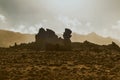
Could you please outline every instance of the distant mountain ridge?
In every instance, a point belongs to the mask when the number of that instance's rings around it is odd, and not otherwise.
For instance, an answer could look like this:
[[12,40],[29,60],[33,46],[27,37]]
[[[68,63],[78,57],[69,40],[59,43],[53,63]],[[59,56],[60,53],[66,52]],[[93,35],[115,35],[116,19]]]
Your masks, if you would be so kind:
[[71,40],[74,42],[84,42],[86,40],[93,43],[101,45],[107,45],[112,43],[113,42],[114,42],[120,46],[120,41],[109,37],[103,37],[93,32],[91,33],[90,33],[86,35],[82,35],[75,33],[72,34],[72,36]]
[[[23,43],[27,43],[35,41],[35,37],[34,36],[36,35],[32,34],[26,34],[10,31],[4,30],[0,30],[0,47],[9,47],[10,45],[14,45],[16,42],[18,44]],[[96,33],[93,32],[87,35],[83,35],[75,33],[72,34],[72,36],[71,40],[74,42],[82,42],[86,40],[91,42],[94,43],[101,45],[105,45],[113,43],[112,42],[112,41],[119,45],[120,47],[120,42],[118,40],[108,37],[110,38],[106,38],[96,34]]]
[[0,47],[8,47],[14,45],[15,43],[19,44],[22,43],[26,43],[34,41],[34,35],[30,34],[24,34],[17,32],[10,31],[4,30],[0,30]]

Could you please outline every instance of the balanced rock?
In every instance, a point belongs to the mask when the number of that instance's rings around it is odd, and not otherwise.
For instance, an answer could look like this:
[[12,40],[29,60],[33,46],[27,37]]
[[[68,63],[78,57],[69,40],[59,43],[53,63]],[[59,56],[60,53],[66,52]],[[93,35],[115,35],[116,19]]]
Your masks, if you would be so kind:
[[71,49],[71,40],[70,39],[72,35],[71,36],[72,31],[71,30],[66,28],[64,34],[63,35],[64,41],[64,45],[68,48],[66,49]]
[[71,30],[66,28],[64,34],[63,35],[64,39],[70,39],[71,37],[72,30],[71,32]]

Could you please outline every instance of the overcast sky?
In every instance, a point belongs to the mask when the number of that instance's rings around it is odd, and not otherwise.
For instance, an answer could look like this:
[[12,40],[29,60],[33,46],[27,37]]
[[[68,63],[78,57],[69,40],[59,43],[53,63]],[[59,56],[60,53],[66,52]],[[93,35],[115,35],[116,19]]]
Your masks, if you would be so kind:
[[72,31],[81,34],[87,34],[91,32],[95,32],[100,35],[105,36],[109,36],[120,40],[120,0],[0,0],[0,29],[5,29],[14,31],[18,32],[29,33],[36,33],[40,27],[49,28],[54,30],[58,33],[63,33],[65,27],[72,29]]

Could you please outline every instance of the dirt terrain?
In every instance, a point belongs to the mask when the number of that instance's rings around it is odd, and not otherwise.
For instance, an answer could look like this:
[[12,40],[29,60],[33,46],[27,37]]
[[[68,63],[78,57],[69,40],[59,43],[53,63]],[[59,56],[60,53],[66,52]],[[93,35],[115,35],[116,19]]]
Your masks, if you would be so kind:
[[74,51],[46,51],[48,52],[42,51],[36,51],[18,50],[7,50],[1,49],[0,52],[0,80],[120,80],[120,53],[117,51],[110,50],[108,51],[101,51],[99,52],[86,50]]

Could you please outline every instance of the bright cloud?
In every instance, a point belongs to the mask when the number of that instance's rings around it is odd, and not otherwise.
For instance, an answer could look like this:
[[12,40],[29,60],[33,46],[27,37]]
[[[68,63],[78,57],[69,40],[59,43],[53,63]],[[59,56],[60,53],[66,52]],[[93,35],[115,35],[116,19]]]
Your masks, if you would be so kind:
[[112,29],[120,30],[120,20],[116,22],[118,23],[117,24],[112,26]]
[[80,25],[78,26],[82,25],[80,21],[76,18],[74,18],[72,19],[66,16],[59,16],[58,19],[60,21],[65,25],[67,25],[65,26],[69,25],[74,27]]
[[6,21],[6,19],[4,15],[0,14],[0,22],[1,20],[4,24]]

